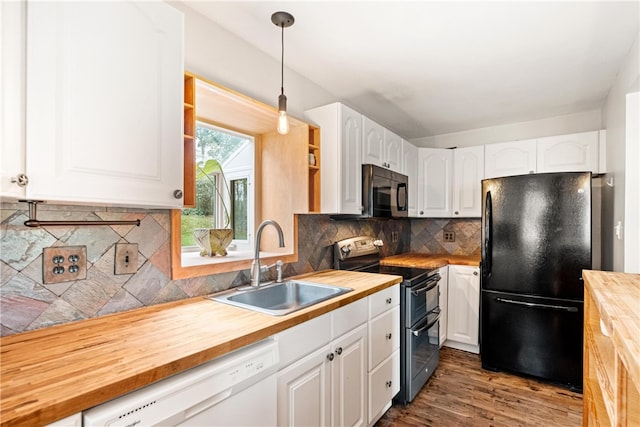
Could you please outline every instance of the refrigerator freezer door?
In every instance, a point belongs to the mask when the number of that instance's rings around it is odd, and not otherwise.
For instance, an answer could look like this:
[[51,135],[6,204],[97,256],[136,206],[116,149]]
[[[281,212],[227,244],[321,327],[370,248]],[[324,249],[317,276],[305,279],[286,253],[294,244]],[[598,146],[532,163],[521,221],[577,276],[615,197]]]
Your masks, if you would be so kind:
[[483,180],[483,219],[482,228],[483,274],[482,289],[553,298],[583,300],[582,269],[591,269],[591,173],[550,173]]
[[578,301],[527,297],[496,292],[482,291],[481,356],[483,369],[501,370],[530,375],[567,385],[575,389],[582,389],[582,337],[583,303]]

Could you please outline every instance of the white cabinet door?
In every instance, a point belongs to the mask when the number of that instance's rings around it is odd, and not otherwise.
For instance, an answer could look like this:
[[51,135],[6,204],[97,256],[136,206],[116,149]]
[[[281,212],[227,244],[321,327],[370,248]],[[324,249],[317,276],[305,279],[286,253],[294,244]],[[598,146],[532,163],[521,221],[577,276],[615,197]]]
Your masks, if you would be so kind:
[[419,199],[418,214],[421,217],[451,217],[451,211],[452,166],[453,157],[452,150],[446,149],[419,148],[419,168],[418,172],[419,176],[418,199]]
[[364,132],[363,151],[363,164],[372,164],[392,170],[397,172],[404,173],[402,169],[402,138],[370,119],[363,115],[363,128]]
[[383,360],[389,356],[395,349],[399,348],[400,337],[399,306],[393,308],[370,320],[369,337],[369,367],[375,367]]
[[331,377],[329,355],[333,355],[330,346],[326,345],[284,369],[278,373],[278,426],[318,426],[329,425],[331,418]]
[[26,173],[25,144],[25,119],[24,115],[25,105],[25,57],[26,53],[25,42],[26,3],[1,1],[0,6],[0,70],[0,141],[1,167],[0,196],[18,199],[25,197],[25,187],[11,180],[17,180],[18,176]]
[[481,198],[482,194],[481,185],[481,181],[484,176],[484,146],[475,146],[455,149],[453,155],[454,159],[453,164],[453,201],[452,205],[453,217],[481,217]]
[[321,143],[321,213],[362,214],[362,169],[361,169],[363,149],[362,115],[351,109],[339,103],[334,103],[305,111],[305,117],[311,122],[319,126]]
[[479,352],[478,340],[479,328],[479,300],[480,292],[479,267],[449,265],[448,288],[447,343],[452,343],[452,347],[458,348],[475,353]]
[[399,349],[397,349],[385,360],[373,369],[369,374],[369,385],[370,391],[369,395],[368,408],[369,417],[368,421],[369,425],[373,425],[384,413],[385,409],[391,406],[391,402],[393,398],[400,390],[400,360]]
[[387,164],[386,167],[396,172],[407,174],[403,167],[403,141],[401,137],[386,129],[384,131],[384,145],[385,153],[384,157]]
[[367,325],[365,323],[331,343],[331,348],[334,352],[335,357],[331,363],[332,377],[333,426],[364,426],[367,422],[366,412],[367,390],[367,345],[366,341]]
[[439,331],[439,344],[441,347],[447,338],[447,328],[448,306],[448,270],[449,266],[444,266],[439,269],[439,273],[441,277],[439,284],[439,306],[440,310]]
[[403,168],[404,172],[408,177],[408,217],[414,217],[418,216],[418,190],[419,186],[418,177],[418,168],[419,162],[418,155],[419,149],[407,141],[403,140]]
[[174,190],[182,190],[183,170],[182,136],[183,120],[183,14],[164,2],[27,2],[26,153],[28,184],[27,196],[34,199],[163,207],[182,207],[182,199],[174,196]]
[[374,164],[382,167],[386,167],[386,156],[384,144],[384,134],[385,128],[367,117],[363,116],[363,129],[364,133],[363,150],[363,155],[362,164]]
[[536,173],[536,139],[502,143],[490,144],[485,145],[485,178],[492,178],[533,173]]
[[362,204],[362,170],[361,166],[362,162],[362,118],[361,114],[342,106],[341,111],[341,178],[341,213],[350,213],[361,214],[363,209]]
[[538,173],[553,172],[591,171],[597,174],[598,170],[598,131],[587,132],[542,138],[537,139],[537,169]]

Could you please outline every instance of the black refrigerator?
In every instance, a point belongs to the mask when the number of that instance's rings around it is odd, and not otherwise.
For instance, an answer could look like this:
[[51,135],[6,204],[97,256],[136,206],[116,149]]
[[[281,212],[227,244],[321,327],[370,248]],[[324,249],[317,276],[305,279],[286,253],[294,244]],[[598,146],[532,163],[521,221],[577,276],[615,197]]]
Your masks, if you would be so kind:
[[582,390],[583,293],[582,269],[591,269],[591,172],[586,172],[524,175],[483,180],[482,253],[480,351],[483,368],[533,376],[563,385],[578,392]]

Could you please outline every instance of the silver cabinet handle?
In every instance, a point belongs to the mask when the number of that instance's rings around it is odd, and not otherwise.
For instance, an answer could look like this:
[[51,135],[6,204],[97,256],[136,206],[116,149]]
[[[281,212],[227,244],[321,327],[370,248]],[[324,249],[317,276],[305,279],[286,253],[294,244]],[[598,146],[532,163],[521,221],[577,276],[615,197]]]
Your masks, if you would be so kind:
[[386,301],[387,304],[391,304],[392,302],[392,298],[387,298]]
[[327,359],[330,361],[333,361],[335,356],[334,357],[334,353],[330,353],[327,355]]
[[478,271],[474,271],[473,274],[474,276],[478,276]]
[[385,336],[387,340],[390,340],[392,338],[392,334],[391,333],[387,333]]
[[341,355],[343,351],[342,347],[338,347],[335,351],[335,352],[337,355]]
[[386,383],[386,387],[389,388],[391,388],[392,384],[392,381],[387,381]]
[[181,199],[183,197],[183,193],[182,190],[176,189],[173,193],[174,198],[179,199]]

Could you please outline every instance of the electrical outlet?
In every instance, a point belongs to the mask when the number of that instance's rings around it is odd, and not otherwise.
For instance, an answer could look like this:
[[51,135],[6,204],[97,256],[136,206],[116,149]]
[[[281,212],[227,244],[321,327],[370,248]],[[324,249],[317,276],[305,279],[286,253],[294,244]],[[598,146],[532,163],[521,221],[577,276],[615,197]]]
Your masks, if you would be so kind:
[[138,268],[138,244],[122,243],[118,243],[115,247],[114,275],[131,274],[136,273]]
[[43,283],[48,284],[65,282],[86,279],[87,271],[87,257],[86,246],[70,246],[66,247],[49,247],[43,249]]
[[455,242],[455,232],[451,231],[443,231],[443,238],[444,242]]
[[392,231],[391,234],[391,239],[392,243],[394,243],[398,242],[398,231]]

